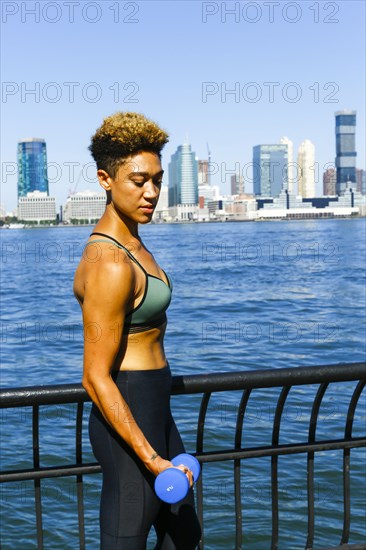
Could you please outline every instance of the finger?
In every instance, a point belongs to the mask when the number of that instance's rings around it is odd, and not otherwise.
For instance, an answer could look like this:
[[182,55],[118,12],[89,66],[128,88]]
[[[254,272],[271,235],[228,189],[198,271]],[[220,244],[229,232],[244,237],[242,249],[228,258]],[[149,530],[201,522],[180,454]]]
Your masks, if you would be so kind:
[[182,464],[178,465],[180,466],[176,466],[176,467],[185,473],[189,481],[190,487],[192,487],[194,483],[194,477],[193,473],[186,465]]

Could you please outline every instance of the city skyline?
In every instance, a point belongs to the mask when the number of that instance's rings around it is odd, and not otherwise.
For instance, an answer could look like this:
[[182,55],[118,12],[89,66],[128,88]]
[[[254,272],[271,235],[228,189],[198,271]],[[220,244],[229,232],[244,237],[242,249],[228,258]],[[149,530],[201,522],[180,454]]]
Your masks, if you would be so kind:
[[[282,137],[277,144],[261,144],[253,147],[252,178],[252,195],[275,198],[285,191],[290,195],[306,198],[320,197],[327,193],[340,196],[344,193],[349,183],[355,184],[355,189],[366,195],[365,170],[356,167],[357,153],[355,143],[357,111],[335,111],[335,138],[336,156],[334,166],[323,171],[323,192],[317,195],[315,183],[316,177],[315,146],[308,138],[302,141],[298,149],[297,162],[293,162],[293,142],[286,136]],[[225,196],[217,185],[211,185],[211,178],[215,171],[211,159],[211,153],[207,142],[208,160],[199,159],[192,150],[187,135],[183,144],[179,145],[171,157],[168,167],[168,176],[167,189],[169,206],[186,205],[204,204],[213,196],[212,188],[215,196]],[[42,195],[48,195],[47,146],[44,138],[27,138],[18,142],[17,154],[18,168],[18,209],[23,198],[22,211],[36,203],[43,203]],[[245,183],[242,173],[238,169],[230,178],[230,191],[232,195],[244,193]],[[75,196],[76,188],[70,189],[65,205],[65,210],[69,204],[69,198]],[[89,188],[76,194],[84,195],[89,193]],[[33,197],[34,192],[40,194]],[[0,209],[4,212],[4,204]]]
[[[323,170],[316,158],[314,147],[310,140],[306,139],[301,142],[297,148],[298,154],[294,155],[294,143],[286,136],[280,138],[276,143],[253,146],[253,151],[257,148],[274,147],[281,150],[280,144],[287,147],[287,161],[288,165],[286,187],[290,193],[307,197],[321,197],[324,193],[324,180],[325,174],[334,167],[337,175],[337,152],[340,148],[338,136],[344,127],[344,117],[353,116],[351,141],[353,150],[356,146],[356,111],[342,110],[334,113],[336,130],[334,143],[335,151],[334,161],[326,164]],[[220,193],[224,195],[230,194],[232,186],[231,179],[235,170],[231,167],[225,167],[225,160],[220,166],[212,160],[210,170],[207,159],[200,159],[190,149],[190,153],[196,159],[198,166],[202,166],[207,173],[205,177],[211,181],[211,185],[215,185],[220,188]],[[62,167],[56,167],[52,161],[47,164],[46,141],[42,138],[27,138],[18,141],[17,150],[17,186],[19,195],[19,182],[21,178],[21,170],[18,163],[23,163],[23,159],[26,148],[38,146],[42,146],[42,152],[32,151],[33,157],[39,156],[44,158],[47,166],[57,170]],[[86,168],[89,172],[96,171],[95,163],[91,161],[81,168],[76,184],[71,187],[62,202],[57,203],[59,207],[65,204],[69,196],[78,191],[100,191],[99,185],[95,186],[93,179],[87,178],[85,187],[81,188],[83,174]],[[256,163],[253,156],[251,162],[247,163],[240,162],[235,163],[235,169],[240,168],[240,176],[246,185],[246,192],[255,194],[256,164],[261,165],[260,160]],[[26,196],[26,192],[37,190],[49,192],[47,170],[39,187],[30,187],[22,196]],[[166,171],[169,175],[172,159],[185,147],[191,148],[187,135],[183,144],[178,145],[176,150],[172,155]],[[215,181],[218,171],[220,178],[224,175],[230,179],[230,183],[226,192],[222,190],[222,186]],[[75,172],[74,167],[80,163],[65,163],[72,177],[70,185],[74,184]],[[313,180],[310,185],[306,184],[311,191],[301,191],[303,177],[300,176],[304,172],[305,178]],[[37,172],[45,170],[42,162],[38,161]],[[305,171],[303,165],[304,150],[307,157]],[[274,197],[278,195],[281,188],[277,185]],[[252,175],[244,179],[242,173],[248,175],[252,170]],[[169,181],[166,176],[164,183],[170,188]],[[356,166],[358,173],[366,169]],[[356,183],[356,169],[353,176]],[[357,152],[351,157],[355,160]],[[343,139],[350,139],[347,134]],[[343,127],[339,122],[343,120]],[[312,151],[307,150],[310,146]],[[315,189],[315,194],[311,193]]]
[[[309,140],[303,140],[298,149],[297,162],[293,162],[293,142],[286,136],[281,138],[277,144],[262,144],[253,147],[253,159],[251,166],[253,173],[253,190],[244,192],[258,196],[278,197],[282,190],[287,190],[289,194],[305,198],[311,198],[325,196],[328,189],[328,195],[337,194],[336,190],[337,170],[335,161],[334,166],[323,171],[321,193],[315,195],[315,147]],[[179,145],[170,160],[168,167],[169,179],[164,182],[170,196],[169,206],[180,204],[198,204],[200,195],[206,197],[207,188],[213,189],[220,195],[241,194],[240,190],[246,185],[241,174],[236,173],[230,177],[230,193],[222,193],[218,185],[207,183],[215,172],[216,166],[210,167],[208,159],[198,159],[186,138],[185,143]],[[26,197],[28,193],[43,191],[48,195],[48,183],[46,157],[46,141],[42,138],[28,138],[18,142],[18,164],[19,168],[18,189],[18,207],[20,197]],[[338,150],[339,121],[350,113],[354,119],[351,141],[353,146],[356,124],[356,111],[340,111],[335,113],[336,121],[336,149]],[[65,202],[56,206],[62,209],[68,204],[69,198],[76,194],[84,195],[90,192],[97,193],[100,189],[70,189]],[[354,175],[354,183],[365,195],[365,185],[362,181],[366,170],[357,168]],[[22,170],[27,174],[28,189],[24,190],[24,184],[20,185]],[[35,176],[39,174],[43,177],[40,184]],[[24,164],[31,164],[31,169],[24,170]],[[334,177],[334,185],[329,187],[329,183]],[[263,189],[259,182],[266,180]],[[237,192],[232,192],[236,184]],[[206,190],[200,194],[200,188]],[[255,190],[255,179],[258,185]]]
[[[281,6],[276,3],[254,2],[247,10],[245,2],[142,2],[118,3],[107,1],[90,3],[85,10],[81,4],[71,9],[69,3],[34,4],[33,15],[27,3],[19,3],[17,10],[2,12],[2,199],[8,210],[14,209],[17,201],[16,144],[24,135],[41,136],[47,142],[50,193],[56,197],[58,204],[64,204],[69,190],[99,189],[91,156],[88,151],[91,136],[107,115],[119,110],[139,111],[155,120],[170,133],[170,141],[163,151],[163,168],[167,172],[170,158],[187,133],[198,158],[207,159],[207,142],[210,147],[212,161],[219,169],[210,182],[219,185],[223,194],[230,191],[230,179],[238,163],[243,170],[252,162],[252,146],[261,143],[277,143],[280,136],[286,135],[293,142],[294,153],[305,138],[315,145],[317,169],[316,193],[321,195],[323,171],[335,160],[334,127],[334,111],[351,109],[357,111],[357,168],[365,169],[365,88],[363,73],[365,63],[364,22],[365,6],[362,2],[337,2],[332,6],[318,2],[295,2]],[[96,37],[108,32],[108,55],[104,54]],[[146,52],[150,44],[157,44],[157,56],[147,58]],[[340,36],[351,36],[353,40],[339,40]],[[41,57],[33,55],[35,50],[43,53]]]

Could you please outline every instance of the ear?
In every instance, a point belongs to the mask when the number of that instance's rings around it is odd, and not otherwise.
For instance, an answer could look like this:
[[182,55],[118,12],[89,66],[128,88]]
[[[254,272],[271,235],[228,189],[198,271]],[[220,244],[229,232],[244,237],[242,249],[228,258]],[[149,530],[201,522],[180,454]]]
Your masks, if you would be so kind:
[[109,175],[105,170],[100,169],[100,170],[97,171],[97,175],[99,182],[99,183],[107,192],[111,190],[111,186],[110,184],[112,179]]

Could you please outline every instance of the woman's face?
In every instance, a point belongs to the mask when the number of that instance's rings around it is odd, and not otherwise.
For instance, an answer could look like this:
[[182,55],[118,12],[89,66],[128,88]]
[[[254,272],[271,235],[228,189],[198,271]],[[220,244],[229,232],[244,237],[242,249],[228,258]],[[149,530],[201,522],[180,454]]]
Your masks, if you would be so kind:
[[163,172],[160,160],[157,154],[150,152],[142,152],[128,158],[118,170],[115,178],[107,177],[104,181],[107,185],[103,184],[98,173],[99,178],[103,187],[111,192],[111,202],[120,215],[142,224],[150,222],[159,197],[163,176]]

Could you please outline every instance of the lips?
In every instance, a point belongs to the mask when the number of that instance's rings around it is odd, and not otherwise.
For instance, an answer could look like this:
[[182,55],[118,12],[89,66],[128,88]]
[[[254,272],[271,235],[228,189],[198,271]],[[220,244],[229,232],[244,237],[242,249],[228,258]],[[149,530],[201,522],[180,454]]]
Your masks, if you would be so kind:
[[144,211],[144,212],[151,213],[154,211],[155,205],[152,205],[148,204],[150,205],[145,205],[140,207],[140,209]]

